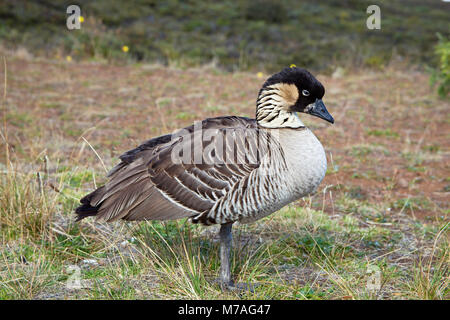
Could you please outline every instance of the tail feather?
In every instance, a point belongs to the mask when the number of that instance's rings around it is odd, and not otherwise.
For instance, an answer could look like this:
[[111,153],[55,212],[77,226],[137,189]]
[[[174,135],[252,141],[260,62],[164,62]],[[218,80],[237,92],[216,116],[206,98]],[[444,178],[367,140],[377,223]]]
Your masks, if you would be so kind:
[[95,199],[104,188],[103,186],[82,198],[80,201],[81,205],[75,209],[75,213],[79,216],[76,217],[76,221],[79,221],[87,217],[92,216],[96,216],[101,206],[101,203],[96,204],[92,205],[93,202],[94,204],[96,199]]
[[79,216],[77,216],[75,221],[79,221],[85,218],[90,216],[94,216],[97,214],[100,207],[100,205],[95,207],[94,207],[89,204],[84,204],[75,209],[75,213]]

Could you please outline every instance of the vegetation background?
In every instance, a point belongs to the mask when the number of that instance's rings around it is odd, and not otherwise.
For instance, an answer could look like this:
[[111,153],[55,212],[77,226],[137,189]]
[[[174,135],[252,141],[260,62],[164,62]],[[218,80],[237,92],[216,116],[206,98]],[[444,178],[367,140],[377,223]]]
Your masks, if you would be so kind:
[[[168,1],[143,0],[121,1],[48,1],[0,0],[0,105],[2,112],[0,163],[0,299],[164,299],[169,298],[208,299],[449,299],[449,288],[450,112],[448,94],[450,86],[450,3],[436,0],[374,1],[340,0]],[[337,122],[332,126],[304,116],[305,123],[316,133],[326,150],[329,167],[326,178],[316,194],[296,202],[257,223],[236,227],[232,269],[237,281],[257,283],[256,291],[222,292],[214,282],[219,266],[216,227],[204,228],[181,221],[107,224],[87,219],[76,224],[72,213],[82,195],[105,181],[105,171],[112,167],[120,154],[151,137],[167,133],[203,118],[232,114],[253,117],[258,88],[270,74],[292,64],[311,70],[327,88],[325,103]],[[82,18],[80,31],[66,29],[67,8],[70,4],[80,5]],[[367,9],[372,3],[381,7],[381,30],[366,29]]]
[[[360,67],[365,66],[381,68],[397,58],[413,63],[436,64],[436,57],[431,49],[437,42],[436,32],[449,38],[448,3],[433,0],[377,1],[382,8],[382,32],[366,29],[363,22],[369,17],[365,10],[373,2],[364,0],[322,1],[304,0],[204,1],[200,0],[178,1],[137,0],[127,1],[13,1],[3,0],[0,9],[0,38],[11,47],[25,46],[31,52],[53,58],[57,55],[70,55],[77,59],[123,59],[122,47],[125,42],[131,49],[126,58],[138,61],[159,62],[165,64],[177,63],[186,66],[196,66],[215,61],[219,67],[229,70],[263,70],[273,72],[294,62],[319,71],[332,71],[338,66]],[[60,13],[62,8],[66,8],[71,4],[78,4],[82,9],[82,14],[86,19],[81,30],[74,32],[64,28],[67,16]]]

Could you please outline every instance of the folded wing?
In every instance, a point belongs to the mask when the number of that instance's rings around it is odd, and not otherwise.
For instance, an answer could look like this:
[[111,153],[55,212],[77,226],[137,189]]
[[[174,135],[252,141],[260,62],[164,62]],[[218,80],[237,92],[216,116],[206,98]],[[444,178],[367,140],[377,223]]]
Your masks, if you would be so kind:
[[76,211],[79,219],[92,215],[110,222],[119,219],[132,220],[164,220],[198,216],[209,211],[219,199],[225,196],[234,185],[246,177],[261,164],[261,159],[271,148],[261,147],[261,141],[266,141],[270,139],[267,132],[259,129],[254,120],[240,117],[221,117],[208,119],[181,130],[175,134],[162,136],[148,141],[136,148],[127,152],[120,157],[121,162],[108,173],[109,181],[103,186],[81,199],[82,204]]

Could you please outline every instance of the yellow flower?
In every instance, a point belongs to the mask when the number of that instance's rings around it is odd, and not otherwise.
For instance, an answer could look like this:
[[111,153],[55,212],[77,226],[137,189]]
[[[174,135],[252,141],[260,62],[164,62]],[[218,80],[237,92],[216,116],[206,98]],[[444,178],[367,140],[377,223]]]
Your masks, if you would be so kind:
[[263,77],[263,73],[262,72],[258,72],[257,75],[258,78],[262,78]]
[[72,58],[69,54],[67,57],[66,55],[66,60],[69,62],[73,61],[72,60]]
[[295,64],[291,64],[290,67],[291,68],[297,67],[296,66]]
[[127,46],[123,46],[122,49],[123,52],[128,52],[129,51],[129,47]]
[[83,16],[79,16],[79,22],[82,23],[84,22],[84,17]]

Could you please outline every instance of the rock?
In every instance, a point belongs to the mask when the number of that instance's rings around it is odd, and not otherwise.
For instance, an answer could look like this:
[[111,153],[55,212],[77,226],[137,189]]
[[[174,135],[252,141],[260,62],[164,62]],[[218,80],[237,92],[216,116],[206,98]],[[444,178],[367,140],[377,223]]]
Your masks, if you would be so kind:
[[407,180],[403,178],[400,178],[397,183],[398,186],[402,188],[408,188],[409,184]]
[[341,67],[337,67],[333,73],[332,76],[333,79],[337,79],[342,78],[345,74],[345,70]]
[[95,267],[99,265],[99,264],[97,260],[95,259],[83,259],[81,263],[83,267],[88,267],[86,268]]

